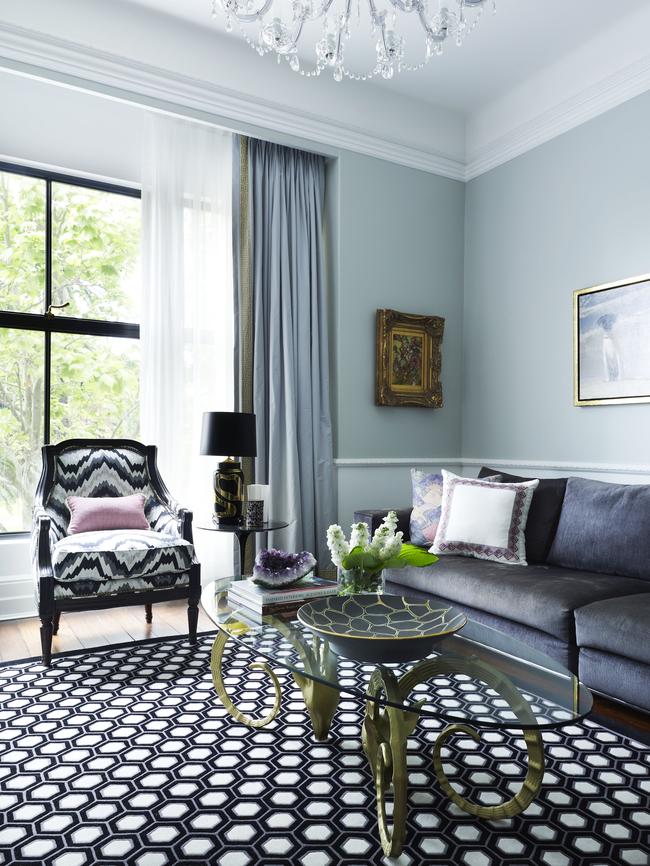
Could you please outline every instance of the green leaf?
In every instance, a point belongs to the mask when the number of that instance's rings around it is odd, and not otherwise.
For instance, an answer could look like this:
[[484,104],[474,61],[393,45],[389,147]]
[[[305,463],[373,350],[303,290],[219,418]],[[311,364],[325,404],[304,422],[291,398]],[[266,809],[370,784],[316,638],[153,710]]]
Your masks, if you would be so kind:
[[410,544],[404,543],[398,556],[389,560],[384,563],[384,567],[393,569],[402,568],[407,566],[420,567],[425,567],[433,564],[438,561],[438,557],[417,546]]
[[365,552],[361,546],[357,546],[351,550],[349,554],[343,559],[342,564],[343,568],[347,570],[361,568],[367,571],[380,571],[385,565],[375,555]]

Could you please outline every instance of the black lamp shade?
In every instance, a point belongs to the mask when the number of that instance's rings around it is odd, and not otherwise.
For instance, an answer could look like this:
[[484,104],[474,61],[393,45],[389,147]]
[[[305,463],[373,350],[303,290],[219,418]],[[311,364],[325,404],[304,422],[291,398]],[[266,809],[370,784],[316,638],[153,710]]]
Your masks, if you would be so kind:
[[256,457],[256,422],[254,413],[218,412],[205,412],[203,415],[200,454],[205,455],[243,457]]

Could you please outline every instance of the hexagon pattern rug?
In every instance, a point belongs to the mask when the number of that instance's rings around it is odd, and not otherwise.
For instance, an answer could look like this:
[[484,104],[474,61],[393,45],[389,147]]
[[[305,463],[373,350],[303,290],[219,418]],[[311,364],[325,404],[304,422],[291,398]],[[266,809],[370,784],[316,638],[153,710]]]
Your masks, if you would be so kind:
[[[0,864],[172,866],[176,864],[216,864],[222,866],[372,866],[376,864],[470,866],[646,866],[650,863],[650,749],[588,722],[546,735],[547,770],[539,799],[517,818],[493,822],[479,821],[457,810],[437,787],[431,760],[432,745],[441,726],[435,719],[422,720],[409,744],[410,802],[406,847],[399,860],[386,861],[379,845],[372,780],[358,739],[363,712],[357,701],[343,697],[328,743],[314,743],[300,693],[287,675],[281,677],[284,707],[275,722],[263,730],[250,730],[228,717],[213,690],[208,664],[212,637],[203,635],[196,649],[180,637],[57,657],[48,671],[33,661],[0,666]],[[517,788],[525,770],[519,738],[489,731],[480,745],[461,737],[446,755],[447,770],[460,791],[489,803]],[[249,655],[232,645],[224,657],[228,688],[235,699],[260,712],[273,700],[262,672],[248,670]],[[451,678],[440,684],[450,699],[463,682]]]

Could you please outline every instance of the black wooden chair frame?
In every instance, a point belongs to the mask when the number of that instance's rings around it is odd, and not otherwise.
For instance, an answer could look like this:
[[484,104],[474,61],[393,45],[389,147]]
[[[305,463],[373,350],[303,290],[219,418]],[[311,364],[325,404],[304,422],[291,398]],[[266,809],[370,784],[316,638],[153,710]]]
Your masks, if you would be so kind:
[[189,570],[189,585],[157,590],[118,593],[106,596],[87,596],[75,598],[54,598],[55,577],[52,564],[51,519],[46,510],[46,502],[54,482],[56,457],[64,451],[79,448],[91,448],[111,449],[128,448],[145,455],[151,487],[158,499],[178,522],[180,537],[193,545],[192,512],[178,505],[171,496],[158,471],[156,446],[148,445],[130,439],[72,439],[42,447],[43,466],[34,501],[34,516],[36,547],[33,556],[39,590],[38,611],[41,622],[40,630],[43,664],[50,666],[52,638],[57,632],[61,612],[100,610],[139,604],[145,605],[147,623],[152,621],[151,605],[157,602],[188,599],[188,624],[189,640],[195,644],[197,639],[198,607],[201,592],[200,565],[195,554]]

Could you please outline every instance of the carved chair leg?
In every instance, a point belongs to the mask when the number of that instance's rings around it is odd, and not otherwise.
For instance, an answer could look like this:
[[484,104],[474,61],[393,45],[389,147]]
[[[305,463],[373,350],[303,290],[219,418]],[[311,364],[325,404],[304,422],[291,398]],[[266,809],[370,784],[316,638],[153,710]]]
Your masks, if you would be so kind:
[[57,635],[58,633],[61,616],[61,611],[57,610],[54,614],[53,619],[53,626],[52,631],[53,635]]
[[190,568],[188,606],[188,623],[189,639],[191,643],[197,643],[197,631],[199,610],[198,605],[200,598],[201,587],[200,578],[200,564],[196,563]]
[[42,662],[44,666],[49,666],[51,662],[51,650],[53,630],[53,620],[52,616],[44,616],[40,618],[42,624],[40,630],[42,654]]
[[147,603],[149,604],[145,604],[145,614],[146,622],[148,623],[152,623],[153,618],[152,605],[151,603]]

